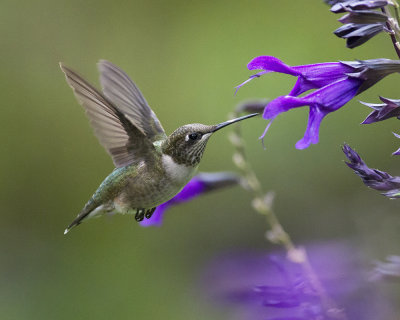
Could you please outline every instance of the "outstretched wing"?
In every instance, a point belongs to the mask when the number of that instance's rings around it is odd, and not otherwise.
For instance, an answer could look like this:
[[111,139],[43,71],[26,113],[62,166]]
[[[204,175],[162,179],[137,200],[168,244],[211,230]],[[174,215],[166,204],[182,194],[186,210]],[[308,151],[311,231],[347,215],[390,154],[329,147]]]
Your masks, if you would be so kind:
[[60,63],[60,67],[65,74],[67,82],[70,86],[79,102],[85,109],[94,130],[95,134],[103,146],[111,156],[116,167],[122,167],[130,164],[140,155],[148,154],[149,152],[154,150],[153,144],[138,127],[129,120],[125,114],[118,109],[105,97],[85,80],[72,70]]
[[159,120],[146,101],[144,97],[138,88],[124,71],[113,64],[105,60],[99,60],[98,67],[100,74],[100,80],[104,94],[113,104],[120,111],[145,135],[153,142],[162,139],[166,138],[165,132]]

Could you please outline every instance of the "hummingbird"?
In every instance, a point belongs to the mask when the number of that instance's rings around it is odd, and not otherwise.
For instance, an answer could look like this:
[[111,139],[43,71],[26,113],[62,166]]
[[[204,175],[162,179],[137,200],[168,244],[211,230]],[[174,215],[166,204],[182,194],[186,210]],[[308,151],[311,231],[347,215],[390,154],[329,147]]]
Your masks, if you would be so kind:
[[74,71],[60,62],[61,69],[64,73],[67,81],[79,103],[83,106],[94,130],[96,137],[112,158],[115,168],[104,180],[74,220],[65,229],[64,234],[87,219],[105,214],[119,213],[124,214],[133,214],[138,222],[151,217],[157,206],[169,200],[179,193],[194,175],[199,165],[207,143],[212,134],[221,129],[236,122],[258,115],[257,113],[248,115],[214,125],[207,125],[196,123],[183,125],[167,136],[159,120],[136,85],[125,72],[115,65],[105,60],[100,60],[98,66],[102,91],[98,90]]

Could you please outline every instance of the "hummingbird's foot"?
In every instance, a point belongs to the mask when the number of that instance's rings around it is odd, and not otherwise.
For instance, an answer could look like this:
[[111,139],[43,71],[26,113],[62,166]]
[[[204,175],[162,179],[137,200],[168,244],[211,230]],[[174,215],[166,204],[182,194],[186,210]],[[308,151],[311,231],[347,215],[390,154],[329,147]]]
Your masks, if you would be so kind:
[[144,219],[145,213],[145,209],[143,208],[139,209],[137,209],[135,216],[136,221],[139,222],[143,221]]
[[145,216],[146,219],[150,219],[156,209],[156,207],[153,208],[146,211]]

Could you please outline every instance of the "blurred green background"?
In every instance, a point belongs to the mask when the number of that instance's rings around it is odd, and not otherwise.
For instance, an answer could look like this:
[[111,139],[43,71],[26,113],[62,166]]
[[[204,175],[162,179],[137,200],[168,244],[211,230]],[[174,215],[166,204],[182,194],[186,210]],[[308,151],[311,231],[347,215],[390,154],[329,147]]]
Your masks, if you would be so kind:
[[[345,42],[331,34],[339,25],[337,18],[322,1],[135,1],[26,1],[3,0],[0,13],[1,65],[0,79],[2,100],[1,130],[2,144],[1,168],[0,293],[0,319],[225,319],[227,314],[210,305],[198,291],[199,274],[209,259],[223,251],[241,248],[275,248],[263,239],[266,228],[263,218],[252,212],[249,195],[238,187],[205,196],[170,210],[161,228],[140,228],[132,217],[122,216],[92,220],[64,236],[64,230],[113,167],[111,160],[95,138],[82,109],[77,103],[58,66],[61,60],[97,85],[96,61],[106,58],[124,69],[140,87],[168,133],[182,124],[196,122],[211,124],[223,121],[236,104],[247,98],[271,98],[288,93],[295,80],[288,76],[275,74],[266,76],[244,87],[234,96],[234,88],[251,74],[245,66],[256,55],[274,55],[291,65],[330,61],[381,58],[395,58],[390,39],[382,34],[361,47],[351,50],[345,48]],[[248,144],[248,155],[265,189],[276,191],[275,211],[297,243],[352,237],[370,260],[381,259],[388,254],[399,254],[399,202],[389,200],[369,189],[345,166],[340,145],[346,142],[356,149],[370,166],[399,175],[398,160],[390,155],[400,144],[390,131],[398,132],[398,121],[391,120],[367,126],[358,125],[370,111],[355,100],[323,121],[320,134],[320,143],[305,150],[296,150],[293,145],[303,136],[308,111],[304,108],[280,116],[274,123],[265,139],[266,151],[257,139],[267,124],[261,119],[253,119],[243,125],[244,136]],[[228,130],[217,134],[209,143],[200,167],[201,171],[236,170],[231,161],[232,148],[227,139]],[[366,101],[378,103],[378,95],[400,99],[399,87],[400,79],[398,74],[388,77],[357,98]]]

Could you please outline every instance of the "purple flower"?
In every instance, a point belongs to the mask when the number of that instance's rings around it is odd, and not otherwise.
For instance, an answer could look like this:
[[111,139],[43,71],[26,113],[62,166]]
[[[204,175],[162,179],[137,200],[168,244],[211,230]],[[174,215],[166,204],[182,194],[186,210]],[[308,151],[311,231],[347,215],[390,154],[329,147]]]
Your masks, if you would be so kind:
[[379,97],[383,104],[374,104],[362,102],[361,103],[373,109],[373,110],[361,124],[369,124],[380,121],[388,119],[394,117],[400,118],[400,99],[392,99],[381,97]]
[[331,11],[335,13],[342,13],[351,10],[364,10],[381,8],[389,4],[389,1],[385,0],[362,0],[360,1],[356,0],[352,0],[350,1],[330,1],[332,6]]
[[389,31],[386,25],[388,18],[387,14],[384,12],[379,12],[370,9],[382,8],[388,5],[388,1],[374,0],[360,1],[356,1],[342,1],[332,5],[331,11],[335,13],[341,13],[346,12],[348,13],[338,20],[338,21],[345,24],[333,33],[337,36],[346,39],[346,44],[348,48],[354,48],[364,43],[376,35],[383,31]]
[[216,173],[200,173],[193,177],[185,187],[173,198],[157,207],[150,219],[146,219],[140,222],[141,227],[156,226],[161,226],[165,211],[171,207],[191,200],[205,193],[219,189],[236,184],[239,182],[238,176],[232,173],[224,172],[218,172]]
[[[320,123],[324,117],[330,113],[339,109],[356,95],[359,94],[373,85],[387,75],[391,73],[400,71],[400,61],[396,61],[387,59],[379,59],[360,61],[332,62],[297,66],[291,66],[287,65],[277,58],[270,56],[261,56],[253,59],[248,65],[249,70],[261,69],[264,70],[254,75],[237,87],[239,88],[253,79],[271,72],[278,72],[288,74],[298,78],[296,83],[291,91],[288,95],[279,97],[268,103],[264,109],[263,118],[271,121],[270,122],[261,138],[263,138],[270,124],[278,115],[291,109],[303,106],[309,106],[309,122],[304,137],[296,143],[296,148],[301,149],[307,148],[311,143],[318,144]],[[318,89],[302,97],[297,97],[301,94],[312,89]]]
[[383,23],[387,21],[388,19],[387,15],[380,12],[375,11],[371,10],[361,11],[363,10],[349,10],[347,14],[341,17],[338,21],[344,24],[352,23],[359,24],[360,24]]
[[[216,259],[210,264],[201,280],[205,287],[204,289],[213,301],[224,302],[228,308],[235,307],[235,314],[239,315],[236,319],[272,320],[285,319],[307,320],[360,319],[365,320],[386,319],[388,307],[371,283],[367,281],[367,276],[360,267],[360,251],[348,242],[313,245],[308,246],[307,251],[310,263],[314,271],[313,276],[300,264],[289,261],[283,253],[268,254],[264,253],[232,253]],[[326,297],[334,302],[329,304],[322,300],[313,283],[314,275],[322,284]]]
[[361,178],[365,185],[376,190],[386,191],[382,194],[390,198],[400,198],[400,177],[396,176],[394,177],[387,173],[377,169],[373,169],[369,168],[357,153],[346,144],[343,147],[343,151],[350,162],[345,163]]
[[353,23],[346,24],[334,31],[335,35],[341,38],[346,39],[346,46],[351,49],[361,45],[366,42],[373,37],[383,31],[386,30],[384,22],[380,22],[376,23],[359,24]]
[[[392,155],[400,155],[400,147],[399,149],[392,153]],[[400,138],[400,135],[395,133],[393,133],[396,138]]]

